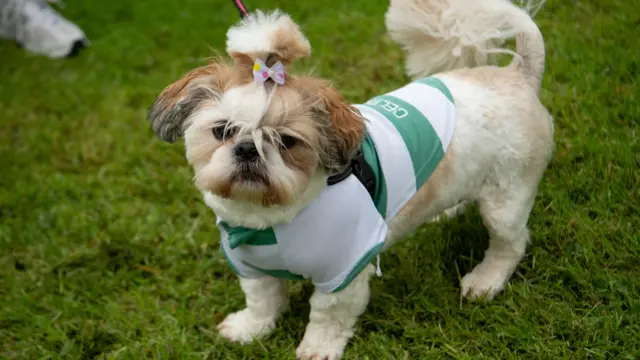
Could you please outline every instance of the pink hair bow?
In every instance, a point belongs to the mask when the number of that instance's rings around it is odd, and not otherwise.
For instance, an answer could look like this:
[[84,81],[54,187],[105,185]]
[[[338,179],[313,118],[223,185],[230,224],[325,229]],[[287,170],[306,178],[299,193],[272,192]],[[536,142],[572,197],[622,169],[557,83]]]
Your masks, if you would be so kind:
[[254,79],[256,83],[261,84],[265,82],[269,77],[276,83],[283,86],[285,79],[284,66],[279,60],[270,68],[260,59],[256,59],[254,64],[253,71]]

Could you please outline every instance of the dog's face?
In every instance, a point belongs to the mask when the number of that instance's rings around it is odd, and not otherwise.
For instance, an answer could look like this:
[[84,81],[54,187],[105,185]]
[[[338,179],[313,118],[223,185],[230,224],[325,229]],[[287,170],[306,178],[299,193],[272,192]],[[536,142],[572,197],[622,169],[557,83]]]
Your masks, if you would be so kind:
[[356,110],[344,102],[343,98],[324,81],[309,77],[296,77],[287,73],[284,85],[278,85],[270,80],[261,84],[254,82],[252,68],[256,58],[266,59],[267,67],[278,61],[288,64],[294,59],[309,52],[308,44],[292,21],[286,24],[280,37],[273,38],[273,52],[232,52],[236,63],[228,65],[218,62],[194,70],[164,90],[150,110],[150,118],[158,135],[168,141],[173,141],[184,132],[187,159],[195,170],[194,182],[198,188],[228,199],[255,203],[264,206],[293,204],[308,187],[312,176],[323,177],[342,170],[356,151],[364,135],[364,122]]
[[265,205],[292,203],[298,194],[307,187],[309,180],[318,170],[324,135],[309,107],[302,105],[303,101],[301,95],[291,88],[279,88],[268,91],[264,85],[250,84],[234,87],[221,94],[219,100],[202,104],[185,131],[185,140],[188,160],[196,168],[195,183],[198,188],[210,191],[222,197],[261,203]]

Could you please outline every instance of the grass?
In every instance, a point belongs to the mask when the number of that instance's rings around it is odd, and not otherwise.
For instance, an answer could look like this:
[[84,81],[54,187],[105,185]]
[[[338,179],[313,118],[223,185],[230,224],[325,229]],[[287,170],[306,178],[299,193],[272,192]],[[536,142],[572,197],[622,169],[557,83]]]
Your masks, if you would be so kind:
[[[297,282],[291,290],[294,305],[273,335],[265,341],[244,347],[225,343],[216,337],[215,326],[225,314],[243,307],[242,292],[219,252],[214,217],[190,182],[191,172],[184,159],[182,144],[167,145],[156,139],[145,119],[147,108],[162,88],[224,47],[225,31],[239,16],[228,1],[94,1],[66,0],[65,16],[77,22],[93,41],[92,47],[73,60],[55,61],[25,53],[7,41],[0,44],[0,359],[291,359],[304,330],[311,286]],[[640,147],[638,142],[640,77],[639,42],[640,13],[633,2],[622,0],[549,1],[536,18],[546,38],[548,59],[542,100],[555,116],[557,151],[545,177],[530,222],[533,238],[528,254],[504,292],[488,305],[460,301],[458,279],[480,260],[488,238],[476,211],[442,224],[426,226],[383,257],[384,277],[373,281],[373,299],[344,358],[351,359],[635,359],[640,357],[640,234]],[[388,2],[320,0],[298,2],[263,0],[246,4],[266,8],[282,7],[299,21],[314,47],[314,57],[300,65],[334,81],[350,101],[357,102],[405,84],[400,50],[385,35],[383,15]]]

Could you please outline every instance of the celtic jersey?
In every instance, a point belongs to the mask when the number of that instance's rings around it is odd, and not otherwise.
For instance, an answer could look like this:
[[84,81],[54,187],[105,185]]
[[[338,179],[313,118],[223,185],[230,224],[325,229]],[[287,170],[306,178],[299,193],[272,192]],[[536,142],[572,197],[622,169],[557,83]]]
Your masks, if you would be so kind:
[[370,166],[376,181],[375,191],[371,194],[353,174],[335,185],[329,186],[290,222],[259,230],[231,226],[219,217],[217,222],[221,235],[221,248],[230,265],[239,276],[253,278],[267,275],[287,279],[310,279],[319,290],[325,292],[341,291],[381,252],[387,232],[387,222],[393,218],[427,180],[442,159],[453,136],[455,124],[455,108],[453,99],[446,85],[438,78],[430,77],[415,81],[397,90],[373,98],[363,104],[355,105],[366,121],[367,134],[362,145],[365,161]]

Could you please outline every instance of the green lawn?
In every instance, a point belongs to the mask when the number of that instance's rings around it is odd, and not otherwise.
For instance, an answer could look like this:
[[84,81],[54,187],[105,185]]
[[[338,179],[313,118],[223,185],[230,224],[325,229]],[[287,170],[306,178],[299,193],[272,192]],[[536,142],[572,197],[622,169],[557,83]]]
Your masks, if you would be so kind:
[[[147,109],[162,88],[215,52],[224,51],[225,31],[239,16],[229,0],[92,1],[66,0],[65,16],[77,22],[92,40],[92,47],[73,60],[55,61],[25,53],[10,42],[0,41],[0,359],[292,359],[306,323],[312,286],[298,283],[292,287],[292,308],[269,339],[244,348],[218,339],[214,326],[225,314],[243,307],[242,292],[220,253],[213,215],[190,182],[192,174],[183,157],[183,144],[168,145],[156,139],[145,119]],[[505,291],[489,304],[475,304],[460,300],[458,279],[480,260],[488,238],[476,210],[444,223],[427,226],[382,257],[384,277],[374,280],[372,302],[346,352],[345,359],[635,359],[640,357],[640,148],[639,144],[640,10],[631,0],[549,1],[537,17],[548,44],[547,70],[542,98],[555,117],[557,151],[543,182],[530,222],[533,238],[527,256]],[[298,66],[333,80],[349,100],[357,102],[405,84],[401,52],[385,34],[383,15],[388,2],[367,0],[247,1],[249,7],[282,8],[299,21],[314,47],[314,56]]]

